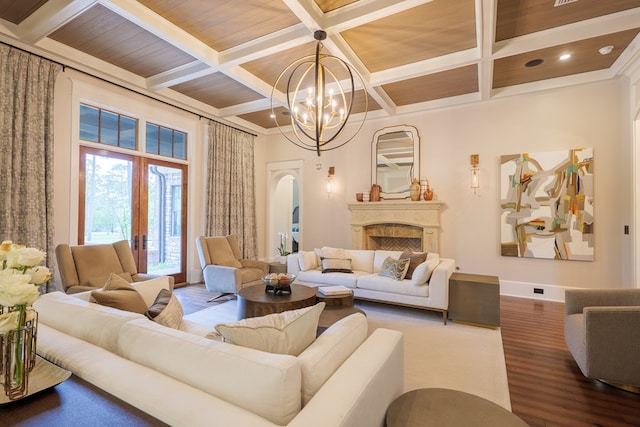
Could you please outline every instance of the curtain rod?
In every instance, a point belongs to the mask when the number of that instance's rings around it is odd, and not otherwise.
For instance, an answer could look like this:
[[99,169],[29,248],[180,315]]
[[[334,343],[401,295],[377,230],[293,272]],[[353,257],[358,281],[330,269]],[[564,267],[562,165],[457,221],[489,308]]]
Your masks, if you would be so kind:
[[2,41],[0,41],[3,44],[12,48],[49,61],[61,66],[63,72],[67,68],[109,84],[145,97],[185,112],[198,116],[199,120],[204,118],[216,123],[227,126],[238,131],[257,137],[258,135],[212,118],[195,112],[186,108],[178,106],[169,102],[139,91],[111,81],[107,79],[88,72],[46,57],[42,55],[31,52],[27,50]]

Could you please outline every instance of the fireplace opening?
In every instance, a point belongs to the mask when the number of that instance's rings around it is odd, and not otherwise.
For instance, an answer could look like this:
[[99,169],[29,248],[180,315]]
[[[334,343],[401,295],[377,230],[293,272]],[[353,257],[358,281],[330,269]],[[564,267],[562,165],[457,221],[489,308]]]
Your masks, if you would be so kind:
[[423,250],[423,228],[411,225],[387,223],[375,224],[364,227],[366,245],[366,249],[381,250],[403,250],[407,249],[412,251],[419,252]]

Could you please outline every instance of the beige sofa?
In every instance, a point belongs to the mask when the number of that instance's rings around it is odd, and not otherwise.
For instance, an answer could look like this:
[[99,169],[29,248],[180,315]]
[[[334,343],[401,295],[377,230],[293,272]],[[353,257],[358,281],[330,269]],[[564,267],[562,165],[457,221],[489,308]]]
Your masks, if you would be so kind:
[[638,392],[640,385],[640,289],[571,289],[565,291],[565,342],[581,371],[586,377],[601,380],[620,387],[633,386]]
[[[435,253],[429,253],[425,261],[415,267],[414,273],[410,279],[397,280],[380,274],[383,263],[387,257],[398,259],[404,251],[339,249],[323,247],[312,251],[303,251],[287,256],[287,272],[296,275],[296,283],[314,287],[341,285],[353,290],[355,298],[413,307],[441,312],[446,325],[449,294],[449,279],[455,269],[454,259],[441,258]],[[350,261],[351,272],[333,272],[323,273],[321,257],[323,253]]]
[[[38,354],[136,407],[173,426],[235,426],[270,427],[277,426],[322,427],[383,426],[386,408],[403,390],[403,337],[398,331],[379,329],[368,335],[366,317],[359,314],[342,319],[324,332],[298,356],[269,353],[205,338],[214,327],[183,320],[178,329],[162,326],[141,315],[103,306],[90,302],[90,292],[70,295],[58,291],[42,296],[33,306],[39,312]],[[153,302],[153,295],[170,284],[162,278],[134,284],[149,306]]]

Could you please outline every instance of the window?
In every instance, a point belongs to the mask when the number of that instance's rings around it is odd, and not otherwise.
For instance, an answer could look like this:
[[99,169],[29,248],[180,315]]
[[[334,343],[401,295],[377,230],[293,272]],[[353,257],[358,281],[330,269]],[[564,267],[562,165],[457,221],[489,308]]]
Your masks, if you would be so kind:
[[137,146],[137,119],[136,119],[87,105],[80,104],[80,139],[112,146],[135,150]]
[[171,190],[171,236],[178,236],[181,234],[182,214],[182,185],[172,185]]
[[175,130],[170,128],[149,123],[146,123],[146,140],[145,151],[150,154],[157,154],[168,157],[185,160],[186,158],[186,133]]

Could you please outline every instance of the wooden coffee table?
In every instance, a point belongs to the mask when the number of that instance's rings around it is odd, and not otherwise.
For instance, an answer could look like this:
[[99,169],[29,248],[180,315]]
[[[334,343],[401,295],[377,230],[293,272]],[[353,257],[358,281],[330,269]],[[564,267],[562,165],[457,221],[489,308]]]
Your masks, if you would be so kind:
[[284,293],[275,295],[273,292],[266,292],[265,285],[256,285],[242,289],[237,294],[238,319],[242,319],[250,317],[257,317],[280,312],[312,306],[316,303],[316,289],[307,286],[291,284],[291,293]]

